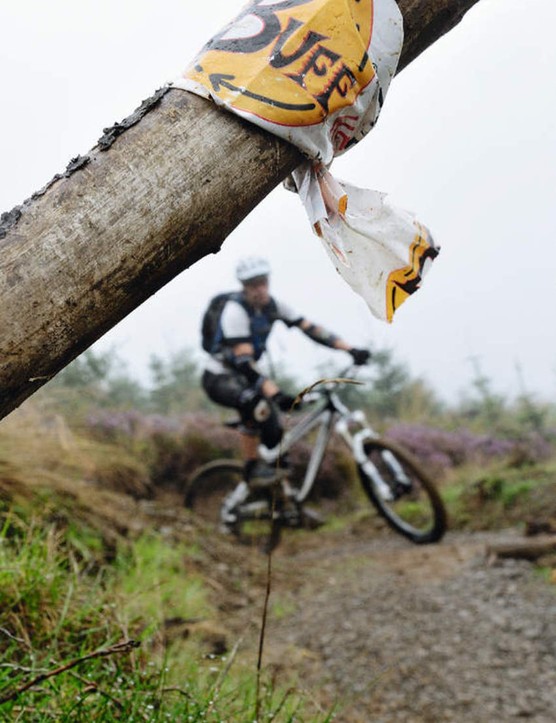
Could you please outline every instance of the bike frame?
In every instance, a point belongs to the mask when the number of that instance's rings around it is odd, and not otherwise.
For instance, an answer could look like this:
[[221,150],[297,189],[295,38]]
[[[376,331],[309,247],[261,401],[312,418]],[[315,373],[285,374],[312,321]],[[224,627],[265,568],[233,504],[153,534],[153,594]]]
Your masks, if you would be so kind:
[[326,385],[324,389],[308,393],[303,399],[304,403],[316,402],[315,408],[286,431],[280,444],[271,450],[261,445],[259,449],[259,457],[269,464],[275,464],[298,442],[316,428],[319,428],[301,486],[293,492],[293,499],[299,503],[303,503],[311,491],[322,462],[325,450],[332,433],[336,432],[343,440],[352,453],[355,460],[373,480],[380,478],[377,470],[367,457],[364,447],[365,442],[378,438],[378,434],[372,429],[363,410],[350,411],[333,390],[337,383]]

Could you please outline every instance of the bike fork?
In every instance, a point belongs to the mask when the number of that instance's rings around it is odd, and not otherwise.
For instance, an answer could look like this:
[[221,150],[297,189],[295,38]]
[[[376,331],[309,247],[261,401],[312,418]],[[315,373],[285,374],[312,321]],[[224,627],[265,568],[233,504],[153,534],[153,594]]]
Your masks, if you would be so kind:
[[390,450],[382,450],[381,455],[386,465],[389,467],[393,474],[397,483],[401,485],[406,489],[410,489],[412,485],[411,481],[406,474],[402,466]]
[[369,459],[364,448],[365,441],[371,441],[375,438],[372,432],[368,430],[361,430],[352,437],[352,446],[355,459],[358,465],[366,476],[370,480],[380,496],[385,501],[390,502],[394,500],[394,496],[390,487],[382,478],[378,469]]

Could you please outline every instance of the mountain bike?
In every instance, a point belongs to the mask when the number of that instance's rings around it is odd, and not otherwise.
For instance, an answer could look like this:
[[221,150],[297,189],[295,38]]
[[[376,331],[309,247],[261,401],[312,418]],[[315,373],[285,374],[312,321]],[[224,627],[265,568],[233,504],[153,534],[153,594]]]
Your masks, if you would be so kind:
[[[293,408],[301,411],[301,416],[292,413],[281,443],[274,450],[259,446],[259,455],[266,463],[276,465],[277,479],[271,486],[249,488],[243,478],[243,463],[239,460],[221,459],[208,463],[195,470],[186,483],[184,502],[186,507],[208,522],[217,525],[223,513],[233,510],[235,519],[231,532],[242,542],[260,541],[267,550],[278,545],[284,527],[317,527],[319,522],[305,505],[315,483],[330,438],[334,432],[342,439],[353,456],[363,490],[370,501],[392,529],[417,544],[437,543],[446,531],[447,517],[443,501],[432,480],[410,453],[397,444],[383,438],[372,428],[362,410],[350,410],[337,394],[343,386],[354,381],[346,376],[353,370],[350,366],[338,379],[324,380],[298,396]],[[312,449],[304,473],[299,477],[280,467],[280,462],[295,444],[312,434]],[[228,425],[237,427],[238,421]]]

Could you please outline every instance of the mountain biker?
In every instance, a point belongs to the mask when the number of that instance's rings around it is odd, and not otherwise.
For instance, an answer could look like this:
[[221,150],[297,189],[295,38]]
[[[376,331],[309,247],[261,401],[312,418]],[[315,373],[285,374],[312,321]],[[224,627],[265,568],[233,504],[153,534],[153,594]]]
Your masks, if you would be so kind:
[[363,365],[371,358],[368,350],[354,347],[333,334],[296,313],[291,307],[271,296],[269,292],[270,266],[264,258],[248,257],[239,261],[236,268],[236,276],[241,285],[241,291],[227,296],[220,314],[214,338],[210,345],[210,353],[202,378],[202,385],[209,398],[220,405],[237,409],[241,417],[240,436],[240,449],[244,465],[244,479],[249,486],[271,484],[277,480],[277,471],[257,457],[259,442],[270,449],[279,444],[283,433],[279,412],[291,410],[295,398],[280,390],[276,383],[263,374],[256,364],[266,349],[266,342],[274,322],[281,321],[289,327],[296,327],[318,344],[350,353],[356,365]]

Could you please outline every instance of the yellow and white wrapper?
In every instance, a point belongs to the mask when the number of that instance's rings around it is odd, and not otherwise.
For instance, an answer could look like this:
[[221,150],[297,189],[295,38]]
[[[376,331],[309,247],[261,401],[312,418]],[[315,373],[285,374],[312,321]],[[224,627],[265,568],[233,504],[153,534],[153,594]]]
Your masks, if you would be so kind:
[[[173,85],[212,99],[221,106],[297,146],[313,163],[304,164],[292,175],[313,226],[319,234],[342,276],[367,302],[373,313],[381,319],[391,320],[395,310],[416,285],[408,283],[394,294],[388,280],[404,276],[416,263],[414,234],[392,236],[392,214],[406,214],[384,205],[382,194],[345,185],[341,209],[336,209],[323,198],[328,185],[338,184],[326,169],[333,159],[359,141],[376,123],[388,88],[396,70],[403,42],[403,21],[396,0],[251,0],[234,20],[208,42],[185,72]],[[423,246],[431,236],[423,227]],[[373,243],[365,243],[372,226]],[[424,249],[418,256],[431,257]]]
[[426,227],[417,221],[412,214],[388,203],[385,194],[367,189],[361,189],[334,178],[325,167],[317,163],[308,163],[294,171],[293,178],[314,230],[321,240],[329,257],[337,270],[354,291],[363,297],[376,318],[391,322],[397,308],[420,287],[423,278],[439,251]]

